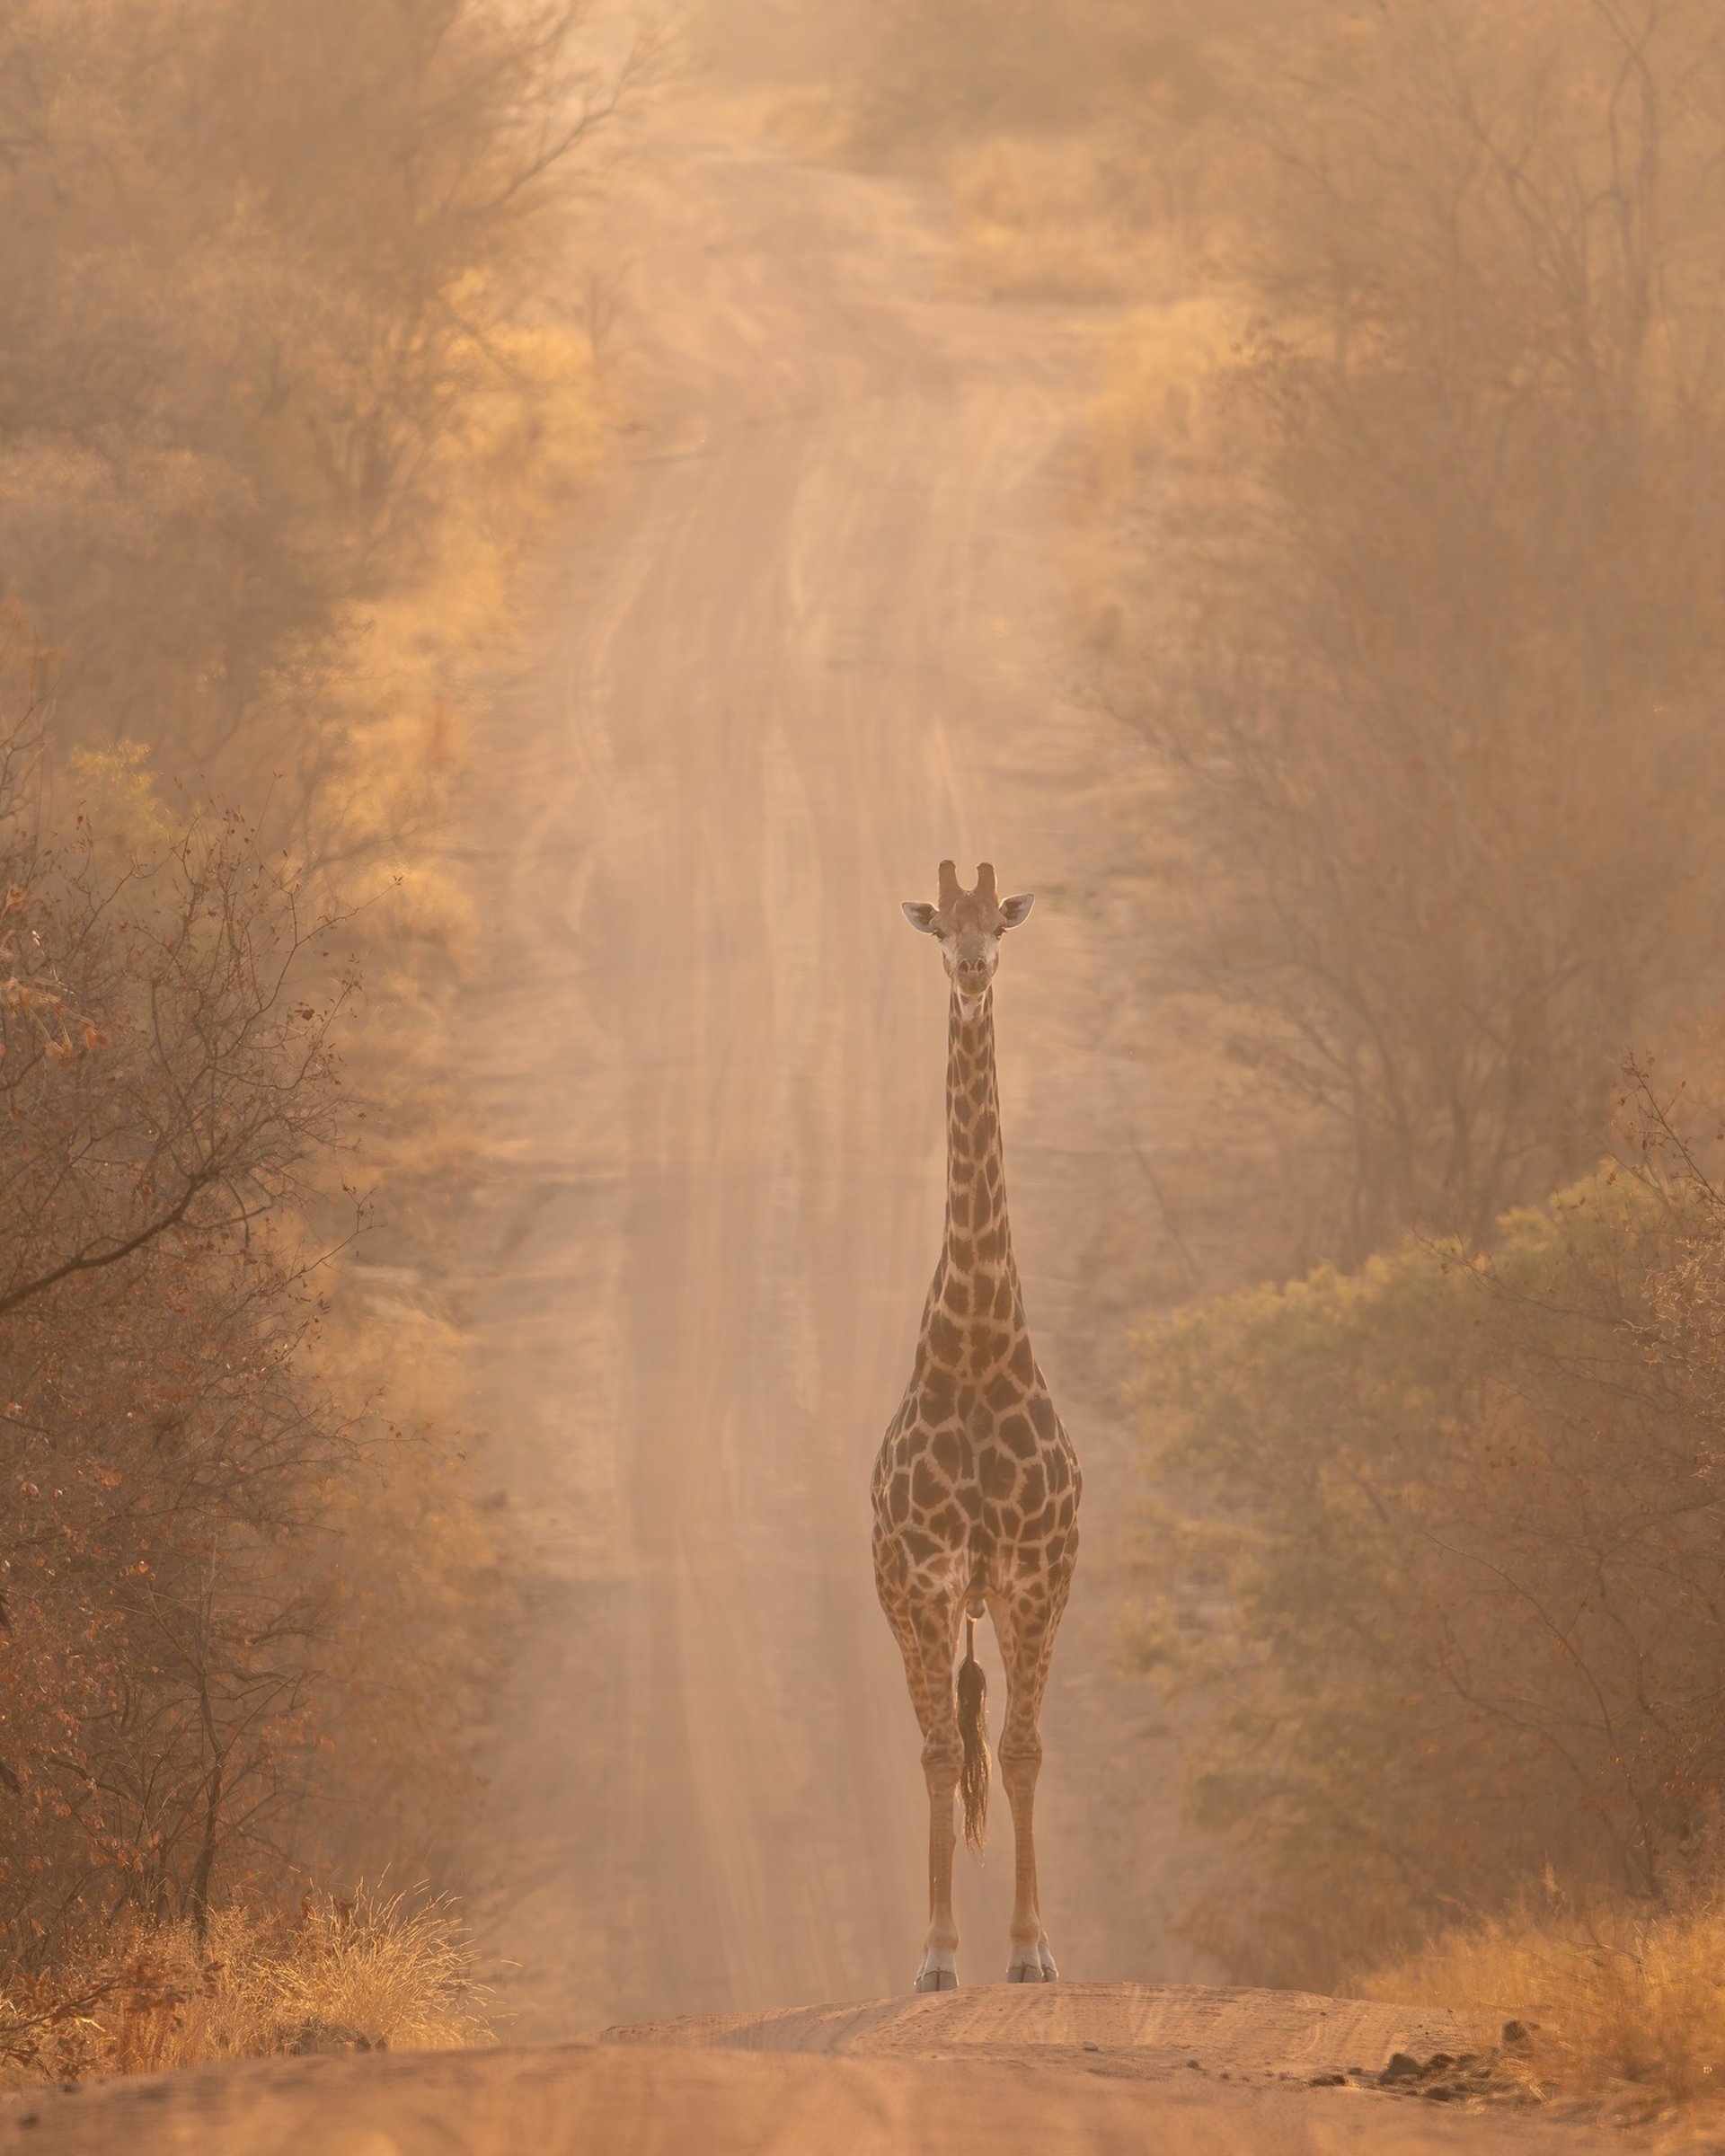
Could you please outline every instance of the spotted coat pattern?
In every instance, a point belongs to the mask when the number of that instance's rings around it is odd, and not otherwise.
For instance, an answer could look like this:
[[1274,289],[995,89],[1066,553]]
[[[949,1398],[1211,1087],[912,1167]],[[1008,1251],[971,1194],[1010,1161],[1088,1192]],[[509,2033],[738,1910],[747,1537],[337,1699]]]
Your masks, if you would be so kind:
[[1052,1594],[1069,1579],[1077,1544],[1076,1512],[1081,1483],[1076,1457],[1031,1348],[1010,1234],[1002,1165],[990,989],[968,1023],[954,995],[949,1029],[948,1128],[949,1177],[945,1241],[925,1304],[910,1382],[877,1457],[871,1487],[876,1570],[882,1603],[953,1592],[978,1604],[992,1595]]
[[945,1988],[958,1940],[950,1905],[951,1806],[960,1755],[953,1682],[960,1619],[986,1609],[995,1623],[1009,1687],[998,1754],[1019,1847],[1011,1976],[1028,1981],[1055,1974],[1037,1906],[1030,1802],[1042,1751],[1037,1727],[1048,1667],[1078,1550],[1079,1464],[1031,1345],[1007,1215],[996,1080],[992,985],[970,1001],[954,988],[950,1004],[947,1091],[948,1171],[944,1241],[926,1301],[909,1383],[880,1448],[872,1475],[873,1554],[878,1596],[899,1644],[920,1727],[931,1802],[931,1929],[920,1988]]

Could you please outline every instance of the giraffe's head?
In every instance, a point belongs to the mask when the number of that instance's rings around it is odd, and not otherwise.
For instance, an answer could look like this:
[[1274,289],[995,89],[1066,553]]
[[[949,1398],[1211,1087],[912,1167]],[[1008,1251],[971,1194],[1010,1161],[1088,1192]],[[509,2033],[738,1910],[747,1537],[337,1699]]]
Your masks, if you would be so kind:
[[1000,935],[1027,918],[1034,900],[1031,893],[1003,898],[998,894],[993,863],[979,863],[974,890],[960,889],[954,862],[946,860],[940,864],[938,902],[904,902],[902,911],[914,927],[937,938],[948,975],[964,1008],[973,1008],[989,986],[998,965]]

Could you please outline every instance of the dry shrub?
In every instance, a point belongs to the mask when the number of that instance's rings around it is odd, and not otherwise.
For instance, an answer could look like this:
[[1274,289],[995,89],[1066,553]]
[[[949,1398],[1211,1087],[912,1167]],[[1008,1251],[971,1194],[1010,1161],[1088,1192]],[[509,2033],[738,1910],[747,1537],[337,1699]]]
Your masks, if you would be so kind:
[[1237,1851],[1228,1888],[1193,1910],[1192,1931],[1243,1976],[1325,1986],[1365,1954],[1389,1957],[1462,1909],[1512,1909],[1526,1881],[1551,1865],[1568,1892],[1650,1902],[1686,1891],[1697,1846],[1725,1793],[1725,1670],[1717,1621],[1718,1580],[1725,1560],[1725,1201],[1644,1090],[1644,1153],[1505,1221],[1486,1248],[1413,1243],[1348,1276],[1331,1268],[1226,1298],[1165,1324],[1150,1338],[1145,1394],[1154,1508],[1145,1524],[1145,1582],[1163,1600],[1133,1622],[1137,1657],[1182,1677],[1207,1709],[1190,1756],[1191,1813]]
[[335,931],[237,814],[173,823],[119,756],[106,758],[108,792],[134,808],[119,854],[81,809],[57,824],[46,812],[40,739],[0,723],[0,1410],[8,1471],[0,1489],[0,1598],[11,1631],[0,1674],[1,1773],[15,1829],[0,1846],[0,1932],[8,1959],[38,1966],[94,1905],[204,1919],[218,1866],[227,1890],[285,1861],[284,1835],[323,1726],[318,1704],[341,1663],[345,1566],[323,1515],[364,1455],[366,1416],[329,1385],[316,1356],[323,1171],[347,1135],[334,1040],[351,984],[320,952]]
[[1586,2099],[1624,2122],[1649,2120],[1686,2107],[1717,2107],[1725,2091],[1725,1910],[1713,1903],[1678,1911],[1621,1904],[1568,1911],[1556,1895],[1541,1904],[1525,1904],[1507,1914],[1447,1929],[1411,1956],[1371,1971],[1354,1986],[1367,1996],[1482,2010],[1521,2021],[1526,2038],[1504,2046],[1496,2071],[1503,2080],[1535,2097]]
[[362,1889],[351,1898],[309,1895],[292,1923],[231,1906],[213,1911],[203,1939],[189,1923],[133,1923],[66,1959],[49,1985],[16,1985],[0,1995],[0,2071],[15,2084],[41,2077],[154,2071],[226,2059],[337,2050],[444,2049],[486,2042],[491,2034],[464,1927],[447,1902]]
[[78,1991],[82,1978],[52,1975],[99,1910],[125,1920],[204,1923],[217,1901],[292,1899],[309,1872],[426,1860],[464,1781],[460,1743],[486,1642],[471,1613],[494,1557],[440,1417],[458,1392],[459,1359],[447,1322],[420,1315],[409,1380],[381,1397],[371,1374],[386,1326],[332,1314],[319,1287],[356,1214],[341,1184],[354,1126],[335,1051],[350,984],[327,950],[337,932],[236,814],[178,823],[128,752],[70,759],[89,787],[48,816],[40,736],[0,724],[0,1414],[8,1469],[1,1486],[0,1789],[13,1828],[0,1842],[0,1947],[8,1967]]

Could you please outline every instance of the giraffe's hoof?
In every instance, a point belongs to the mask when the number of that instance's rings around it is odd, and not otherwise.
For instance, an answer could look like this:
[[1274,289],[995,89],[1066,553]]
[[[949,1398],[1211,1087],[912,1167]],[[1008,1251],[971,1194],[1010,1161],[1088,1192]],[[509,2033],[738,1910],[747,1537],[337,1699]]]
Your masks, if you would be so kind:
[[915,1990],[919,1993],[954,1990],[960,1987],[952,1948],[930,1948],[915,1982]]
[[1036,1945],[1015,1948],[1006,1976],[1006,1982],[1022,1984],[1051,1983],[1057,1980],[1058,1973],[1046,1941]]

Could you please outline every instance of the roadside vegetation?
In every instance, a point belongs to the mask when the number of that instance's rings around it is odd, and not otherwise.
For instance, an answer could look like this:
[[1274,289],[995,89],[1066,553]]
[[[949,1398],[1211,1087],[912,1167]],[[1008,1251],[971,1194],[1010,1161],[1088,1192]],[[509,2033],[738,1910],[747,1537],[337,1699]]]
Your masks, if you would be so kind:
[[1236,337],[1180,355],[1159,326],[1105,416],[1115,560],[1095,621],[1098,693],[1151,749],[1168,836],[1152,860],[1171,897],[1165,984],[1208,1008],[1223,1051],[1257,1079],[1251,1106],[1283,1130],[1279,1270],[1320,1255],[1356,1262],[1409,1228],[1484,1236],[1505,1206],[1536,1198],[1593,1163],[1608,1127],[1614,1066],[1632,1048],[1671,1046],[1710,1016],[1721,945],[1721,860],[1711,837],[1723,776],[1712,701],[1725,643],[1721,576],[1725,342],[1709,175],[1720,154],[1720,40],[1707,12],[1674,4],[1632,11],[1645,35],[1606,6],[1501,20],[1460,5],[1401,13],[1318,45],[1264,155],[1262,228],[1234,253]]
[[1144,1335],[1145,1514],[1128,1657],[1169,1688],[1191,1734],[1190,1814],[1228,1849],[1227,1890],[1197,1897],[1190,1931],[1243,1977],[1394,1991],[1522,2018],[1531,2034],[1510,2064],[1526,2086],[1648,2112],[1708,2095],[1725,2019],[1704,1967],[1716,1932],[1725,1752],[1720,1613],[1725,1230],[1719,1189],[1720,746],[1725,325],[1714,274],[1724,47],[1713,15],[1684,1],[1502,12],[1455,4],[1311,21],[1254,80],[1251,151],[1228,173],[1228,199],[1258,205],[1254,228],[1218,209],[1211,281],[1127,327],[1093,437],[1079,602],[1095,694],[1146,746],[1141,865],[1159,944],[1144,992],[1207,1047],[1217,1080],[1206,1144],[1247,1174],[1179,1192],[1225,1294],[1156,1320]]
[[1464,1908],[1505,1909],[1549,1869],[1570,1890],[1645,1904],[1690,1890],[1718,1852],[1711,1832],[1725,1777],[1725,1665],[1717,1612],[1724,1562],[1725,1203],[1653,1106],[1655,1143],[1536,1206],[1508,1214],[1487,1246],[1420,1240],[1348,1271],[1323,1268],[1284,1286],[1251,1289],[1171,1319],[1154,1334],[1143,1397],[1163,1511],[1145,1528],[1145,1577],[1179,1586],[1139,1613],[1135,1649],[1146,1664],[1165,1654],[1216,1702],[1192,1773],[1198,1817],[1236,1841],[1259,1886],[1250,1907],[1210,1911],[1203,1931],[1223,1955],[1291,1984],[1329,1982],[1366,1958],[1404,1949]]
[[1453,1927],[1403,1960],[1374,1969],[1357,1988],[1367,1994],[1397,2001],[1495,2007],[1509,2001],[1508,2040],[1496,2048],[1491,2080],[1505,2092],[1584,2105],[1625,2125],[1678,2123],[1716,2107],[1725,2074],[1725,2024],[1719,2004],[1721,1956],[1725,1952],[1725,1922],[1712,1885],[1672,1904],[1575,1904],[1552,1883],[1503,1913]]
[[785,77],[823,80],[826,145],[948,188],[960,274],[1003,299],[1085,310],[1103,357],[1066,534],[1076,676],[1105,722],[1143,744],[1137,787],[1111,787],[1098,877],[1131,894],[1142,936],[1134,1022],[1159,1117],[1155,1196],[1180,1262],[1145,1260],[1143,1520],[1126,1658],[1169,1692],[1190,1745],[1190,1809],[1225,1852],[1190,1908],[1190,1934],[1243,1979],[1384,1989],[1526,2019],[1517,2077],[1646,2114],[1710,2093],[1725,2030],[1715,1975],[1725,1745],[1721,1615],[1725,1224],[1718,1175],[1725,889],[1718,685],[1725,671],[1725,321],[1718,280],[1725,37],[1697,0],[1176,8],[854,0],[785,58]]
[[443,844],[484,665],[509,630],[509,582],[522,548],[601,452],[607,403],[586,326],[562,305],[573,178],[641,67],[587,68],[576,5],[333,5],[25,0],[0,34],[0,2048],[17,2072],[72,2072],[288,2047],[314,2023],[388,2042],[456,2041],[475,2030],[459,1931],[437,1898],[354,1899],[358,1878],[438,1876],[469,1769],[466,1743],[502,1618],[495,1548],[472,1480],[460,1338],[440,1298],[437,1252],[476,1140],[446,1079],[448,997],[473,948],[468,901]]
[[123,1921],[58,1965],[51,1980],[18,1975],[0,1999],[0,2085],[107,2072],[150,2072],[239,2057],[456,2047],[489,2040],[484,1990],[473,1977],[472,1954],[458,1919],[440,1899],[360,1891],[349,1897],[308,1893],[294,1913],[230,1903],[212,1914],[208,1923]]

